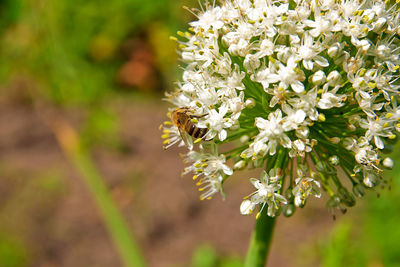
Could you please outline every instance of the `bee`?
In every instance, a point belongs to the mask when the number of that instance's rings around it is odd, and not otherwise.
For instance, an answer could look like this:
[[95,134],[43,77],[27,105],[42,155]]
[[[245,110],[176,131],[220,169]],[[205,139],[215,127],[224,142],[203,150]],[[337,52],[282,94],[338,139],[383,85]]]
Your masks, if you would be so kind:
[[181,107],[183,108],[178,108],[173,111],[171,115],[171,118],[173,123],[179,130],[181,136],[185,143],[188,144],[187,139],[187,134],[191,136],[196,139],[196,140],[201,139],[206,135],[208,129],[206,128],[202,128],[198,127],[194,124],[193,119],[200,118],[205,116],[208,114],[204,114],[200,116],[198,116],[190,114],[190,109],[187,107]]

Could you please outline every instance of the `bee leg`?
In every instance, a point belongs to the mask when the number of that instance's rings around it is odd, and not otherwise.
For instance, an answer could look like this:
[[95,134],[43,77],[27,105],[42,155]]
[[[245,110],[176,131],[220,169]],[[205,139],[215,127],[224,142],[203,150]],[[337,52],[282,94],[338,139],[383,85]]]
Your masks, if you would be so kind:
[[208,115],[208,113],[198,116],[199,115],[189,115],[191,119],[192,118],[200,118],[204,117]]

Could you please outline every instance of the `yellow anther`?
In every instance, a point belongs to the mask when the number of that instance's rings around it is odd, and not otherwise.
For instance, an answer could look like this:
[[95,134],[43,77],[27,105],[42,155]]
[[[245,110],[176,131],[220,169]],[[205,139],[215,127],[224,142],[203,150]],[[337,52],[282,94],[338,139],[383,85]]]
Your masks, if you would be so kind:
[[202,107],[202,104],[200,102],[196,101],[196,103],[195,103],[198,107]]
[[203,183],[199,182],[198,182],[197,181],[196,186],[199,186]]
[[198,121],[198,119],[197,118],[193,118],[190,120],[194,123],[197,123]]
[[164,140],[163,143],[164,145],[168,145],[170,142],[170,140],[168,139]]
[[284,21],[288,20],[287,19],[287,17],[285,16],[281,16],[281,20]]
[[199,168],[201,167],[201,164],[200,163],[196,163],[195,165],[194,163],[194,167]]
[[261,216],[261,213],[259,211],[256,216],[256,220],[257,219]]
[[199,46],[201,44],[198,42],[193,42],[193,44]]
[[253,24],[257,23],[253,20],[248,20],[248,23]]
[[383,125],[383,127],[388,127],[389,125],[388,121],[387,123],[386,121]]
[[185,34],[181,31],[177,31],[177,34],[182,37],[185,37]]
[[169,39],[173,41],[177,41],[178,39],[174,36],[170,36]]
[[244,159],[248,158],[247,157],[247,155],[245,154],[241,154],[240,157]]
[[211,196],[206,198],[207,200],[211,200],[213,198]]
[[165,139],[169,138],[169,134],[165,134],[161,135],[162,140],[163,139]]
[[396,138],[396,135],[392,134],[389,136],[389,140],[390,139],[392,140]]
[[172,124],[172,122],[170,121],[164,121],[164,125],[169,126],[173,125]]
[[208,166],[208,165],[209,164],[205,163],[200,166],[203,168],[204,168]]
[[324,114],[320,113],[318,116],[318,120],[323,122],[326,121],[326,118]]
[[368,85],[371,89],[375,88],[377,84],[374,82],[369,82]]
[[323,90],[321,89],[320,88],[317,92],[317,94],[322,94]]
[[194,144],[195,144],[199,143],[202,139],[203,138],[199,138],[195,140],[194,139]]
[[195,180],[199,177],[196,175],[195,175],[191,178],[194,180]]
[[391,113],[387,113],[386,116],[386,118],[390,118],[394,115]]
[[204,188],[199,188],[198,191],[200,191],[200,192],[204,191]]
[[180,44],[177,46],[181,49],[186,48],[186,45],[182,44]]

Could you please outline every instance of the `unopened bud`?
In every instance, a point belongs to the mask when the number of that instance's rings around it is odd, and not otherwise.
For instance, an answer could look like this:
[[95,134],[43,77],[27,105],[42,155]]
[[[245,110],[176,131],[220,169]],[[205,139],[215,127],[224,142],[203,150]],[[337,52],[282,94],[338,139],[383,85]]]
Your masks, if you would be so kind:
[[340,74],[337,70],[333,71],[328,74],[327,81],[330,86],[332,86],[332,87],[340,84],[342,79]]
[[318,85],[322,85],[326,80],[326,76],[324,72],[320,70],[318,71],[313,75],[312,76],[311,80],[313,84]]
[[341,187],[338,192],[338,196],[340,197],[341,201],[345,206],[350,207],[354,206],[356,203],[356,201],[353,195],[349,192],[348,191],[345,187]]
[[283,214],[285,217],[289,217],[293,215],[295,211],[295,206],[292,204],[288,204],[284,206],[283,207]]
[[248,98],[245,102],[246,109],[247,108],[252,108],[254,107],[256,103],[254,99],[252,98]]
[[334,144],[336,144],[340,143],[340,138],[338,137],[331,137],[333,138],[329,138],[329,141]]
[[234,164],[234,169],[238,170],[242,169],[246,166],[246,162],[242,160],[238,161],[238,162]]
[[340,203],[340,199],[337,195],[333,195],[327,202],[326,204],[328,208],[334,208],[338,207]]
[[325,162],[321,161],[319,161],[318,163],[317,161],[316,167],[315,165],[317,171],[322,173],[326,173],[328,170]]
[[244,135],[240,137],[240,141],[241,143],[245,143],[249,140],[249,136],[248,135]]
[[337,155],[333,155],[335,156],[331,156],[329,159],[329,162],[333,165],[335,166],[339,164],[339,157]]
[[390,158],[388,157],[384,159],[382,163],[382,165],[388,169],[393,169],[394,165],[394,161]]
[[362,197],[366,194],[365,193],[364,185],[360,184],[356,184],[356,185],[352,187],[354,188],[352,190],[354,195],[358,197]]
[[341,51],[340,45],[341,44],[337,43],[335,44],[329,48],[327,52],[328,54],[331,58],[335,58],[335,57],[339,56],[339,55]]

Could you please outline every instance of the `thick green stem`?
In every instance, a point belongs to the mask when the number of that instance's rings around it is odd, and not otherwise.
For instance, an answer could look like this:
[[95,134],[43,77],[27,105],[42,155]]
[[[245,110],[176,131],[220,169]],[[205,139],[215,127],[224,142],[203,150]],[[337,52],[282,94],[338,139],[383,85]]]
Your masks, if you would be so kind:
[[275,218],[267,216],[267,207],[261,213],[259,217],[256,222],[255,230],[252,235],[248,252],[245,263],[245,267],[263,267],[266,265],[267,257],[269,249],[272,239],[273,231],[275,223]]
[[[245,263],[245,267],[263,267],[266,265],[268,253],[272,239],[273,231],[275,223],[275,218],[268,216],[268,207],[265,207],[257,217],[255,229],[252,235]],[[285,159],[287,153],[285,149],[280,148],[277,153],[276,160],[273,164],[275,168],[285,168],[288,163]],[[269,171],[268,168],[269,168],[267,163],[267,171]]]

